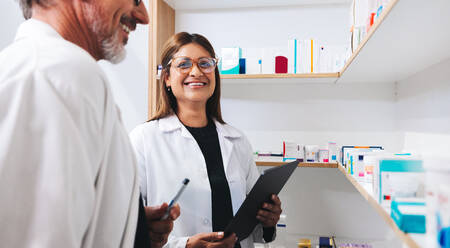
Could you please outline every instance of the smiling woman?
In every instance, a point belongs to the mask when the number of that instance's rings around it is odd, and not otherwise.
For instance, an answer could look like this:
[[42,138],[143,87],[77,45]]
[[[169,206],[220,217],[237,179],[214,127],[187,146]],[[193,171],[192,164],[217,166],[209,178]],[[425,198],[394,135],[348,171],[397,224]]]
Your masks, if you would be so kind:
[[257,218],[261,223],[249,237],[242,237],[242,241],[237,244],[235,234],[225,237],[223,231],[244,200],[259,176],[253,157],[252,149],[248,140],[241,132],[223,121],[220,106],[220,80],[216,56],[212,46],[206,38],[198,34],[191,34],[183,32],[173,36],[165,43],[161,63],[163,67],[158,87],[160,93],[155,116],[149,121],[135,128],[130,135],[131,140],[137,154],[142,194],[149,204],[153,205],[167,201],[174,192],[174,187],[186,177],[192,180],[179,201],[182,213],[174,228],[167,244],[168,247],[207,247],[214,242],[214,246],[231,248],[236,247],[252,248],[255,242],[271,241],[274,237],[275,226],[281,212],[281,203],[275,194],[271,201],[262,206]]
[[[161,78],[159,82],[159,101],[156,107],[156,114],[151,120],[159,119],[170,115],[176,113],[179,107],[177,101],[176,94],[180,93],[179,97],[182,98],[182,91],[175,83],[180,80],[195,80],[199,79],[208,82],[208,88],[213,93],[204,99],[206,106],[206,115],[211,117],[223,124],[224,122],[222,118],[220,106],[220,78],[219,71],[217,67],[217,62],[216,55],[212,46],[206,38],[197,34],[189,34],[185,32],[181,32],[171,37],[165,44],[163,50],[161,63],[163,67]],[[201,68],[204,64],[204,59],[210,60],[209,69],[205,74]],[[182,65],[181,62],[188,62],[192,64],[187,68],[181,69],[187,65]],[[194,64],[192,59],[196,59],[197,65],[193,70]],[[196,71],[200,67],[201,72]],[[197,94],[194,90],[191,94]],[[189,73],[195,73],[189,76]]]

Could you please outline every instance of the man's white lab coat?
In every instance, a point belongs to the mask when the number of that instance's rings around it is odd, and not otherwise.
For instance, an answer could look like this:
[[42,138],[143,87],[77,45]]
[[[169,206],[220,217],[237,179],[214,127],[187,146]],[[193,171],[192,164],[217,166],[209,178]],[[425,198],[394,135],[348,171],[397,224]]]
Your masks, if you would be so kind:
[[[147,199],[149,205],[157,205],[169,201],[174,197],[184,178],[190,178],[189,184],[179,200],[181,215],[175,222],[166,247],[184,248],[189,237],[199,233],[212,232],[212,215],[211,190],[205,160],[201,151],[196,141],[175,114],[171,116],[139,125],[131,132],[130,137],[137,156],[142,196]],[[235,214],[255,183],[259,176],[253,157],[252,148],[246,137],[236,129],[229,125],[216,122],[215,123],[217,129],[225,173],[230,189],[233,212]],[[258,225],[251,236],[241,242],[241,247],[245,248],[254,247],[253,242],[263,242],[263,233],[262,226]],[[154,190],[157,184],[159,190]]]
[[78,46],[65,40],[50,26],[32,18],[20,26],[14,43],[0,53],[0,247],[133,247],[137,221],[139,191],[135,158],[127,134],[124,129],[106,77],[92,57]]

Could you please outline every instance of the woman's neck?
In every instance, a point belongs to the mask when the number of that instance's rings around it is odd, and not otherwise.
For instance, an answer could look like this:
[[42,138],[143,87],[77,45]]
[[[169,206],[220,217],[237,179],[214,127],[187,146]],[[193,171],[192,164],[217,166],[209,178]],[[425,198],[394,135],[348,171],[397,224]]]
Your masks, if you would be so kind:
[[178,110],[177,115],[180,121],[185,125],[191,127],[203,127],[207,126],[208,122],[208,119],[206,113],[206,108],[203,104],[203,107],[193,106],[187,106],[180,104],[178,106]]

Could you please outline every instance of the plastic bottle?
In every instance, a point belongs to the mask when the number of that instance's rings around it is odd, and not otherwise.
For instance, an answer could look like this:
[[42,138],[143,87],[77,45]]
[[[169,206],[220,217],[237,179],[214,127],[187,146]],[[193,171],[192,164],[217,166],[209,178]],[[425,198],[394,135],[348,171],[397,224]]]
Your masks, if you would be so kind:
[[368,19],[367,18],[366,32],[368,33],[370,29],[374,23],[378,8],[377,4],[377,0],[369,0]]
[[327,147],[329,151],[329,162],[331,162],[333,163],[338,161],[337,152],[338,154],[337,146],[335,142],[328,142],[328,147]]

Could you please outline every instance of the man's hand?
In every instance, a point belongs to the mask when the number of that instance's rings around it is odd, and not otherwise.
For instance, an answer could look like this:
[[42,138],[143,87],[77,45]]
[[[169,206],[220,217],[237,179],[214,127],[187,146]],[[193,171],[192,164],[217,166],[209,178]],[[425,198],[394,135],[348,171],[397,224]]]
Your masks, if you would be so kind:
[[236,241],[237,241],[237,237],[234,233],[225,238],[224,237],[224,233],[222,232],[214,232],[210,233],[200,233],[191,237],[187,240],[186,248],[233,248]]
[[173,221],[179,217],[180,213],[180,208],[178,204],[174,205],[170,211],[169,216],[166,220],[161,220],[162,216],[164,215],[168,208],[168,203],[163,203],[162,205],[158,206],[145,207],[146,218],[149,229],[149,234],[152,248],[160,248],[166,244],[168,240],[168,237],[173,228]]
[[264,203],[262,207],[258,212],[256,218],[262,223],[263,227],[275,227],[279,219],[282,212],[280,199],[274,193],[271,198],[272,202],[273,203]]

